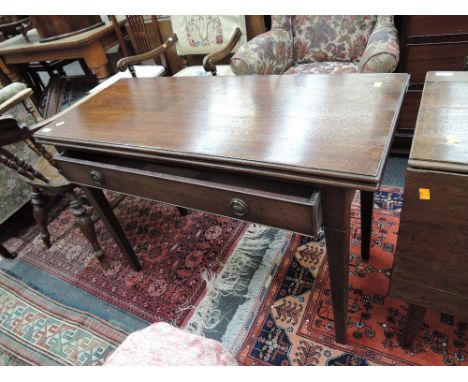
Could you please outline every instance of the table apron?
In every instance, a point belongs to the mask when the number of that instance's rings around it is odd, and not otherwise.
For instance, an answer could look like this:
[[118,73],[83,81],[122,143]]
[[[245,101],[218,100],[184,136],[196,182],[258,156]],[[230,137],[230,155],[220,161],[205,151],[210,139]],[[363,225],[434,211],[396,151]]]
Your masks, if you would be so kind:
[[101,46],[105,51],[118,43],[118,41],[115,37],[107,35],[100,39],[89,41],[80,44],[65,46],[67,45],[59,46],[55,46],[49,48],[45,46],[41,49],[24,50],[16,52],[1,52],[0,55],[5,64],[21,64],[38,61],[60,60],[65,59],[76,59],[85,57],[90,46],[97,41]]
[[[260,189],[246,185],[245,181],[237,184],[203,180],[158,172],[125,167],[120,165],[111,164],[58,156],[57,164],[64,176],[72,182],[80,185],[114,191],[126,194],[150,199],[174,205],[208,212],[237,219],[271,226],[310,236],[315,236],[322,225],[322,217],[320,191],[311,188],[309,195],[300,194],[292,195],[276,192],[273,184],[272,190]],[[239,179],[245,178],[240,175]]]

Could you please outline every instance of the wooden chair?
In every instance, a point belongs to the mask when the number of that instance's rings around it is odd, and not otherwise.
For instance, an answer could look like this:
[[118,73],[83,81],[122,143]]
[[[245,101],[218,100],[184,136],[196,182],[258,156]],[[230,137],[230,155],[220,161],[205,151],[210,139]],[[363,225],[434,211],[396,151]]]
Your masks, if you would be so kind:
[[[55,165],[53,157],[55,149],[48,151],[45,147],[34,140],[33,133],[43,127],[44,122],[29,98],[32,94],[32,89],[23,89],[14,97],[15,101],[9,101],[9,105],[15,105],[23,101],[34,114],[39,122],[29,128],[25,126],[19,126],[15,118],[9,115],[0,115],[0,163],[16,172],[21,178],[31,186],[32,194],[33,216],[37,224],[41,238],[46,248],[51,248],[50,235],[47,227],[48,213],[43,197],[43,193],[64,193],[70,201],[70,207],[81,231],[90,243],[98,260],[103,261],[103,251],[98,241],[92,220],[84,207],[81,199],[75,192],[76,185],[71,183],[59,173],[58,169]],[[4,146],[23,141],[38,157],[32,164],[18,157]],[[127,258],[134,270],[139,271],[141,267],[137,258],[133,255]],[[15,257],[1,246],[0,253],[6,257]],[[1,111],[5,111],[3,102],[0,106]],[[17,83],[17,88],[25,85]]]
[[[126,16],[126,21],[125,26],[134,52],[138,55],[144,54],[156,47],[154,41],[158,41],[156,45],[160,45],[162,41],[161,34],[156,16],[151,16],[150,23],[146,23],[145,17],[141,15],[139,16]],[[167,57],[165,51],[161,51],[149,58],[141,61],[152,60],[152,63],[144,63],[143,65],[131,66],[128,70],[126,69],[114,75],[93,88],[89,93],[94,93],[108,87],[120,79],[133,77],[150,78],[162,76],[171,73]],[[113,24],[115,32],[118,38],[121,51],[125,57],[131,56],[129,48],[125,39],[122,33],[121,26],[115,16],[108,16]]]
[[[38,227],[41,238],[46,248],[51,248],[50,235],[47,226],[48,211],[44,202],[43,193],[48,192],[64,192],[70,201],[70,206],[81,230],[92,246],[95,254],[100,259],[103,255],[103,251],[98,242],[92,221],[83,205],[81,200],[74,191],[75,186],[63,177],[55,166],[53,159],[53,151],[47,151],[44,146],[36,143],[32,135],[34,131],[24,126],[20,127],[17,122],[12,116],[5,115],[0,117],[0,163],[13,170],[26,182],[31,186],[32,194],[33,215]],[[38,159],[32,164],[18,157],[4,146],[16,143],[22,140],[28,147],[38,155]]]
[[43,119],[34,104],[30,98],[33,93],[32,89],[28,88],[24,83],[14,82],[1,89],[0,90],[0,115],[4,114],[7,111],[19,104],[22,104],[25,108],[33,117],[37,123]]
[[136,65],[144,61],[165,53],[172,45],[176,45],[178,55],[185,57],[189,55],[205,55],[202,66],[189,66],[176,73],[174,76],[200,76],[233,75],[229,65],[215,65],[220,61],[227,57],[241,45],[247,42],[245,20],[244,16],[234,16],[206,15],[200,16],[193,15],[189,16],[171,16],[172,31],[175,33],[160,46],[145,53],[123,58],[117,62],[117,66],[120,71],[124,71],[128,69],[133,77],[139,76],[135,69]]

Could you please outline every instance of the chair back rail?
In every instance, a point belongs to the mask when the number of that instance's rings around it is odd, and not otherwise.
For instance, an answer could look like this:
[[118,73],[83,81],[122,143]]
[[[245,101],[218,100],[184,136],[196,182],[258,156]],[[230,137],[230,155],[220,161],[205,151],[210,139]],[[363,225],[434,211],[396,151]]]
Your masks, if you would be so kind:
[[14,117],[8,116],[0,116],[0,163],[30,180],[36,179],[48,183],[48,179],[40,172],[34,168],[32,164],[23,159],[20,158],[3,146],[22,142],[26,144],[28,148],[35,152],[38,156],[42,156],[44,158],[52,165],[54,165],[53,156],[48,152],[44,146],[36,142],[32,136],[32,132],[25,126],[20,127]]

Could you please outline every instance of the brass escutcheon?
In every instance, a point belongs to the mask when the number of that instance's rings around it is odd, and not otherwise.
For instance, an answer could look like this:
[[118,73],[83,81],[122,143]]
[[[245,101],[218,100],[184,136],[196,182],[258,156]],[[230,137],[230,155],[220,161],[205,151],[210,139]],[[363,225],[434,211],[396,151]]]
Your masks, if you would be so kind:
[[233,198],[230,202],[230,206],[234,213],[239,216],[245,216],[249,211],[248,204],[241,199],[237,198]]
[[90,173],[90,175],[93,180],[96,184],[101,185],[104,183],[104,177],[100,172],[96,170],[92,170]]

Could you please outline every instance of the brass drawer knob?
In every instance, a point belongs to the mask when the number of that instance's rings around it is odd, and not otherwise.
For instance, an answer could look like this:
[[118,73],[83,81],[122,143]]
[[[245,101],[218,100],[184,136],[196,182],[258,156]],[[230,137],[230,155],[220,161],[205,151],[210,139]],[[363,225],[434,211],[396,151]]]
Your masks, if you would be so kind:
[[92,170],[90,173],[90,175],[94,182],[98,185],[103,185],[104,183],[104,177],[100,172],[96,170]]
[[249,211],[248,204],[241,199],[237,198],[233,198],[230,202],[230,206],[234,213],[239,216],[245,216]]

